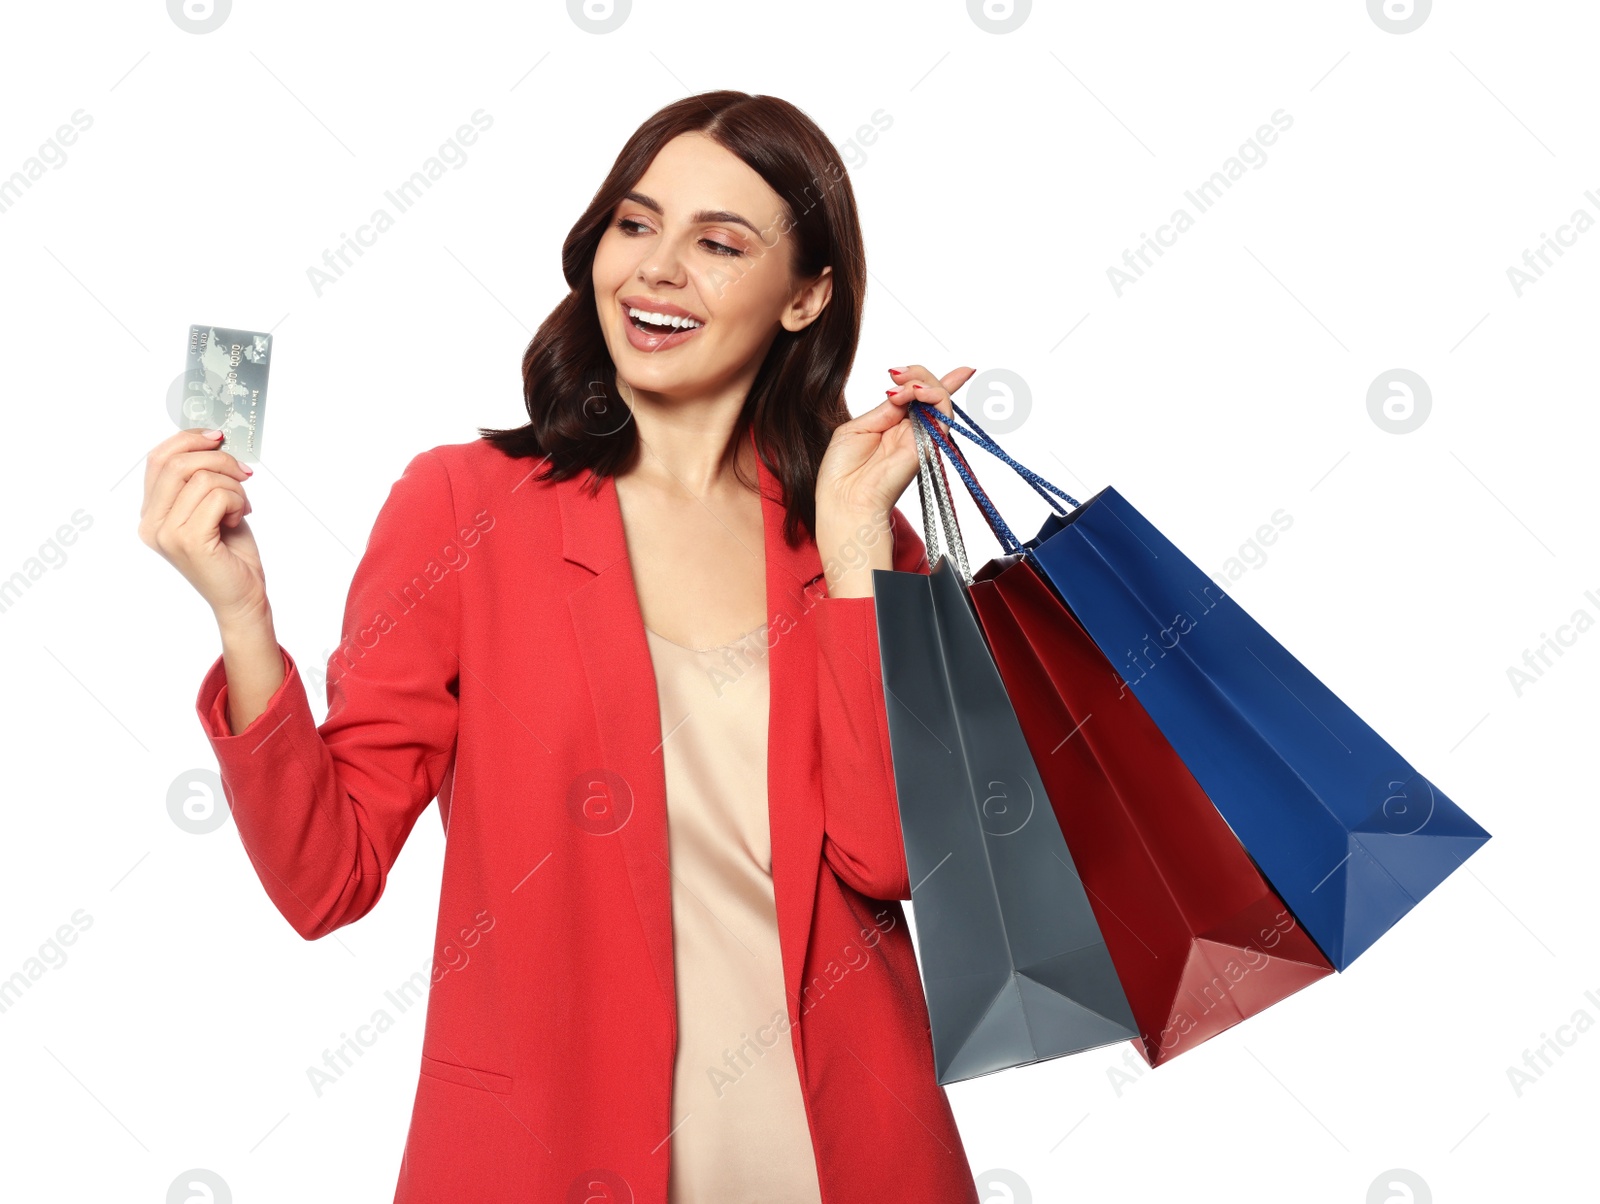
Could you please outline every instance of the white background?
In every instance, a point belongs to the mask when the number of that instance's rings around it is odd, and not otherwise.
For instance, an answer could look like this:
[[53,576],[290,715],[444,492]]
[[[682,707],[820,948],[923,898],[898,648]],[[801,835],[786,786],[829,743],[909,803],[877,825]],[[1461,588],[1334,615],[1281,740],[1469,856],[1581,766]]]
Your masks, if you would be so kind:
[[[406,1011],[341,1080],[316,1095],[306,1071],[429,960],[444,836],[433,809],[418,824],[374,913],[322,941],[303,942],[270,906],[230,824],[196,837],[168,817],[168,787],[214,765],[192,704],[218,644],[206,605],[135,535],[145,453],[172,430],[165,402],[191,321],[274,331],[277,341],[263,464],[249,486],[281,640],[309,668],[333,647],[346,586],[386,489],[416,451],[522,421],[519,361],[528,336],[564,293],[558,248],[627,135],[664,102],[726,86],[795,102],[844,150],[863,215],[871,278],[852,409],[876,404],[892,363],[1008,370],[1026,382],[1027,417],[994,426],[1013,454],[1082,499],[1112,483],[1204,568],[1217,571],[1281,507],[1294,522],[1231,593],[1494,838],[1355,964],[1161,1068],[1117,1085],[1124,1045],[993,1075],[948,1089],[975,1173],[992,1200],[1498,1201],[1565,1199],[1592,1180],[1600,978],[1594,935],[1594,730],[1600,575],[1593,525],[1594,338],[1600,231],[1586,231],[1520,296],[1506,271],[1581,208],[1600,219],[1593,71],[1599,20],[1590,4],[1441,3],[1413,33],[1385,31],[1360,1],[1040,5],[1010,34],[987,30],[959,3],[639,3],[614,33],[590,33],[558,3],[409,6],[241,0],[213,33],[183,31],[158,1],[7,5],[0,33],[0,178],[20,168],[80,108],[93,124],[0,218],[0,396],[6,402],[0,578],[22,570],[80,509],[93,523],[0,617],[9,801],[0,865],[0,979],[51,962],[0,1017],[5,1197],[159,1202],[190,1167],[211,1170],[242,1200],[389,1201],[422,1047],[422,1008]],[[305,272],[480,107],[493,127],[337,284],[316,294]],[[1120,297],[1106,274],[1280,108],[1293,126]],[[1368,414],[1368,387],[1397,366],[1426,380],[1433,408],[1417,430],[1396,435]],[[1015,526],[1032,533],[1044,508],[1002,465],[975,451],[972,462]],[[1538,1080],[1517,1091],[1506,1071],[1581,1012],[1591,1018]],[[1581,612],[1559,660],[1519,692],[1507,670]],[[978,560],[998,549],[965,496],[957,500]],[[70,947],[48,948],[76,912],[91,921]],[[846,146],[882,110],[876,142]]]

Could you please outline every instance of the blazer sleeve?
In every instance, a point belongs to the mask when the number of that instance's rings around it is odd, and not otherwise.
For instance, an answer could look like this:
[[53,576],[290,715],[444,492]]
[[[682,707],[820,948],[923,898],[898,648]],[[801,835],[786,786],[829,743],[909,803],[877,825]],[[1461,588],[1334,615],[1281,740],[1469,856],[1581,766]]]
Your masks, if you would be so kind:
[[455,542],[453,501],[447,468],[434,452],[425,450],[410,461],[381,508],[347,594],[340,647],[328,658],[326,720],[316,725],[294,658],[279,644],[287,674],[264,711],[237,735],[229,730],[224,662],[220,655],[203,678],[195,708],[217,759],[223,788],[244,847],[271,901],[302,937],[313,940],[366,915],[382,894],[388,872],[419,815],[436,795],[454,756],[457,732],[459,593],[455,573],[440,562]]
[[[823,599],[817,603],[819,733],[824,814],[823,856],[840,879],[867,897],[908,900],[911,896],[898,814],[878,646],[875,601],[871,597]],[[897,507],[890,513],[895,571],[929,573],[924,541]]]

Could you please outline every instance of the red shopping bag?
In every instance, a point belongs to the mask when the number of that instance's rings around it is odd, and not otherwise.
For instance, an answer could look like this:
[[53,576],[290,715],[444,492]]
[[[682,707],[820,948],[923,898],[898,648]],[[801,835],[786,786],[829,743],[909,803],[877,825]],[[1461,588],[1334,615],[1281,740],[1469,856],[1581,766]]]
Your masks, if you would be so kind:
[[1184,1052],[1334,971],[1332,966],[1269,884],[1204,791],[1112,665],[1059,597],[1019,553],[993,559],[975,574],[970,596],[1139,1027],[1141,1052],[1152,1067]]

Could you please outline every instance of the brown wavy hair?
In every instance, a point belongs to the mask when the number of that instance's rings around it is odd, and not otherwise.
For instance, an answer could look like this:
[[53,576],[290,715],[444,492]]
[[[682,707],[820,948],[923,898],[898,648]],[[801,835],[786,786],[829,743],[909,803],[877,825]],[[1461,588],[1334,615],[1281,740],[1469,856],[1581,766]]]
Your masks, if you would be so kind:
[[571,290],[543,321],[526,348],[522,368],[528,424],[510,429],[479,428],[479,435],[514,457],[548,457],[536,480],[564,480],[588,466],[599,478],[630,469],[639,454],[637,430],[615,386],[616,370],[600,329],[592,278],[592,259],[617,205],[642,176],[659,150],[674,137],[693,130],[709,137],[748,164],[787,203],[783,235],[791,249],[791,269],[797,279],[815,277],[825,265],[833,268],[833,294],[820,315],[799,333],[778,329],[734,427],[733,439],[744,439],[753,425],[759,455],[782,484],[786,514],[783,536],[792,547],[803,528],[814,535],[816,474],[835,427],[850,418],[843,390],[857,349],[866,278],[858,210],[844,164],[824,132],[794,105],[775,97],[721,89],[686,97],[660,109],[630,136],[590,204],[569,231],[562,248],[563,273]]

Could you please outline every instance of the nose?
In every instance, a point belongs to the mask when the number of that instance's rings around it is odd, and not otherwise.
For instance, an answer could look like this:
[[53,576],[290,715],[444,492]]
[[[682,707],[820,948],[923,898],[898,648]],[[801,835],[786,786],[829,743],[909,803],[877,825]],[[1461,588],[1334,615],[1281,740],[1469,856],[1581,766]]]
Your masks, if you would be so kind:
[[669,235],[654,240],[639,260],[638,269],[640,277],[647,283],[683,283],[684,267],[684,257],[681,240],[688,235]]

